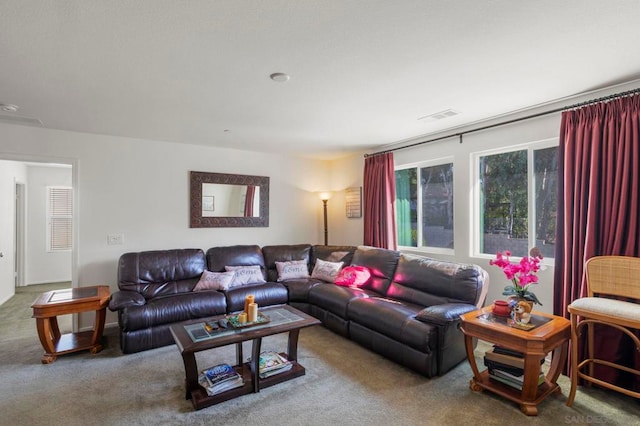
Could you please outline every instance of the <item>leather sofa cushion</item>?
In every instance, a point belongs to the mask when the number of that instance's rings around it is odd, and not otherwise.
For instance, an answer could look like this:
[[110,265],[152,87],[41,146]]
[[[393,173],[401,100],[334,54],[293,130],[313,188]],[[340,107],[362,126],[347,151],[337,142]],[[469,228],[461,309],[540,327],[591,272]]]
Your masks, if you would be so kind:
[[261,307],[287,303],[287,290],[284,284],[272,282],[265,282],[267,283],[249,284],[231,288],[224,293],[226,298],[227,313],[242,311],[244,308],[245,299],[247,295],[254,295],[254,302],[257,303],[259,308]]
[[309,298],[309,293],[312,288],[324,282],[325,281],[311,278],[306,279],[298,279],[288,280],[283,283],[288,291],[288,298],[289,302],[308,302]]
[[143,329],[163,324],[167,324],[226,313],[226,303],[224,294],[217,291],[210,291],[194,292],[163,297],[157,297],[150,300],[144,305],[128,307],[120,311],[120,324],[122,331],[131,331]]
[[266,278],[265,271],[265,267],[263,255],[261,248],[257,245],[235,245],[237,246],[215,247],[209,248],[206,253],[206,266],[209,271],[216,272],[225,272],[225,266],[251,266],[256,265],[260,266],[264,278]]
[[420,256],[401,254],[395,275],[386,293],[388,297],[425,306],[439,305],[449,303],[464,303],[476,305],[480,297],[483,285],[483,278],[481,268],[475,265],[446,262]]
[[394,274],[400,253],[396,251],[365,246],[359,246],[355,252],[353,257],[352,264],[367,267],[371,273],[371,278],[369,282],[361,287],[373,291],[381,295],[385,295]]
[[309,292],[309,303],[317,306],[334,314],[343,319],[347,320],[347,308],[350,302],[354,299],[377,296],[372,292],[361,288],[340,286],[330,283],[321,283],[311,288]]
[[202,249],[174,249],[172,250],[150,251],[123,254],[119,259],[118,272],[118,285],[120,290],[134,291],[141,294],[147,299],[175,294],[191,292],[205,269],[205,258]]
[[359,298],[350,302],[348,312],[349,320],[426,353],[437,348],[438,340],[437,326],[415,320],[416,313],[420,312],[421,307],[416,305],[408,304],[380,297],[372,297],[370,298]]
[[264,262],[267,273],[267,281],[274,282],[278,281],[278,273],[275,262],[282,262],[300,260],[305,260],[308,266],[310,258],[311,245],[307,244],[299,244],[297,245],[275,245],[262,247],[262,251],[264,258]]
[[353,256],[357,247],[353,246],[327,245],[313,245],[311,251],[310,269],[312,272],[317,259],[333,262],[338,262],[342,261],[344,266],[350,265],[352,262]]

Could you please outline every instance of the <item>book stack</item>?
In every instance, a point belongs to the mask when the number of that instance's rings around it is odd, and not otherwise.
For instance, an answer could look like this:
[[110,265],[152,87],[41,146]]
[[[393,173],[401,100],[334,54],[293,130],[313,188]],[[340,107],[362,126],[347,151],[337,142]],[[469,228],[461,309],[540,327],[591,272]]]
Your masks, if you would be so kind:
[[[524,355],[525,354],[495,345],[492,349],[485,353],[484,360],[485,365],[488,369],[489,377],[495,380],[522,391],[524,379]],[[545,374],[541,371],[538,378],[538,385],[544,383],[545,379]],[[545,361],[542,358],[541,364]]]
[[219,364],[202,371],[198,379],[200,384],[206,391],[209,396],[212,396],[231,389],[242,386],[244,382],[241,375],[232,367],[228,364]]
[[289,360],[279,353],[272,351],[268,351],[260,353],[259,366],[259,374],[260,378],[265,378],[290,370],[294,366]]

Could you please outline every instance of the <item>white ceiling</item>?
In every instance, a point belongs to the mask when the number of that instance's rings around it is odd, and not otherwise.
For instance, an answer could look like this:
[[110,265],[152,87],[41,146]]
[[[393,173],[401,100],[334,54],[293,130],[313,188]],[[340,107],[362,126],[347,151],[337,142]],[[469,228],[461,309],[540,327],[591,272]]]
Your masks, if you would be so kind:
[[[47,128],[261,151],[284,152],[320,158],[330,158],[407,140],[561,98],[631,80],[640,77],[640,0],[482,0],[186,0],[0,0],[0,103],[18,104],[20,111],[1,115],[39,119]],[[457,110],[461,114],[432,123],[417,118],[447,109]],[[292,76],[287,83],[272,82],[268,75],[282,71]]]

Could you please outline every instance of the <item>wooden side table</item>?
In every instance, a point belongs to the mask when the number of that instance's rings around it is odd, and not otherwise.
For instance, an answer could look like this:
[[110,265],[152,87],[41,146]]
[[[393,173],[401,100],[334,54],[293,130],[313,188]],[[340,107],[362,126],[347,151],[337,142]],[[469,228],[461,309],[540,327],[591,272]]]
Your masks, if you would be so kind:
[[[570,322],[564,318],[536,311],[532,312],[533,320],[540,324],[530,330],[523,330],[509,326],[506,322],[492,315],[492,305],[463,315],[461,318],[467,356],[474,375],[470,383],[471,390],[476,391],[488,390],[519,404],[522,412],[531,416],[537,415],[537,407],[549,394],[562,391],[556,382],[567,359],[568,342],[570,338]],[[472,339],[477,338],[524,354],[524,379],[522,391],[491,379],[487,370],[480,372],[475,361]],[[542,384],[538,385],[541,361],[549,352],[553,352],[551,366]]]
[[[43,365],[54,362],[59,355],[84,350],[90,350],[93,355],[102,350],[101,341],[105,322],[106,310],[110,297],[109,286],[94,286],[44,292],[32,303],[33,315],[36,320],[39,339],[45,351],[42,360]],[[71,314],[95,310],[96,314],[93,330],[75,333],[60,334],[57,319],[58,315]]]

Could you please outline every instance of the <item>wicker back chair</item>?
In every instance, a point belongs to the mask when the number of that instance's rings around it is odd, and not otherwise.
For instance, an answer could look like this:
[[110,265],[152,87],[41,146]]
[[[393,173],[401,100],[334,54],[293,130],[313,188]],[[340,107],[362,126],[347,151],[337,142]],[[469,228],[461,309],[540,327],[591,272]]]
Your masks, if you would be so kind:
[[[608,298],[607,296],[621,297],[640,301],[640,258],[621,256],[597,256],[588,260],[585,265],[588,297],[577,299],[568,306],[571,318],[572,357],[571,362],[571,390],[567,402],[568,407],[573,404],[579,378],[622,393],[629,396],[640,398],[640,393],[629,390],[593,377],[593,368],[595,364],[607,366],[640,376],[640,371],[608,361],[594,358],[594,339],[593,324],[602,324],[616,328],[629,336],[633,341],[638,351],[640,351],[640,340],[631,329],[640,329],[640,303],[636,303]],[[578,359],[578,336],[585,325],[587,328],[586,359],[582,360]]]

